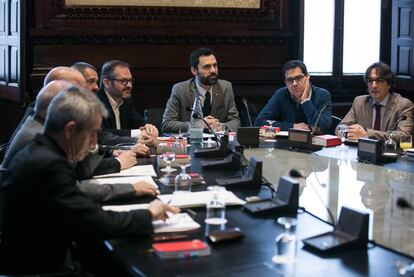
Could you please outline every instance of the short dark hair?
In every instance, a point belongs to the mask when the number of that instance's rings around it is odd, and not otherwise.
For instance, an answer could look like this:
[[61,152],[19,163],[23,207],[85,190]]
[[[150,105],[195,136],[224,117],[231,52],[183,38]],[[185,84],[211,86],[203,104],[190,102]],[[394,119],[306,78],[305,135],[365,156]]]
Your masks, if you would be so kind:
[[308,72],[306,66],[303,61],[299,60],[291,60],[287,62],[286,62],[282,68],[283,75],[285,75],[286,71],[292,69],[299,67],[303,73],[303,74],[308,75]]
[[368,84],[368,80],[370,76],[372,70],[375,69],[376,73],[377,73],[378,77],[386,81],[390,85],[391,89],[392,90],[393,90],[394,82],[395,77],[389,65],[383,62],[379,61],[370,65],[367,69],[364,76],[364,81],[367,85]]
[[214,53],[211,49],[205,48],[199,48],[195,50],[190,54],[190,67],[198,68],[199,60],[200,57],[203,56],[207,56],[214,55]]
[[103,87],[103,80],[106,79],[113,80],[111,79],[115,78],[114,73],[116,67],[119,66],[128,68],[131,71],[130,66],[128,63],[118,60],[112,60],[104,63],[101,70],[100,85],[101,90]]
[[88,68],[94,70],[96,73],[97,71],[97,69],[92,65],[88,63],[84,62],[77,62],[72,65],[71,64],[71,69],[72,68],[78,71],[83,75],[84,75],[85,70]]

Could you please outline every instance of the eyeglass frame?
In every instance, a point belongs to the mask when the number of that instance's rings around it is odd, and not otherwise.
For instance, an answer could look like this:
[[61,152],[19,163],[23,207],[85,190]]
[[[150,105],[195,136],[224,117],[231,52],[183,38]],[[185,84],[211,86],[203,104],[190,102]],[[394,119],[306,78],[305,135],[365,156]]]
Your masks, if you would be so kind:
[[371,85],[375,82],[377,84],[384,84],[386,81],[388,84],[388,80],[383,78],[378,78],[374,79],[372,78],[368,78],[367,80],[367,84],[370,85]]
[[135,81],[135,79],[134,78],[130,79],[120,79],[112,78],[109,80],[114,81],[116,81],[120,83],[121,85],[125,86],[129,83],[131,83],[131,85],[133,85]]
[[304,77],[308,76],[304,74],[300,74],[302,75],[298,75],[294,77],[285,78],[285,83],[288,85],[292,85],[295,80],[297,84],[298,83],[302,81]]

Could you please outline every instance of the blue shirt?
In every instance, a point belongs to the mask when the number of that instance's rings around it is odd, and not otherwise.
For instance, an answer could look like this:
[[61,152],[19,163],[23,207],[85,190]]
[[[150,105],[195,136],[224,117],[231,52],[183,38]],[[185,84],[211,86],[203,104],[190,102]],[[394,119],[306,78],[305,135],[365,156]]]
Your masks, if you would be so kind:
[[256,118],[255,125],[258,126],[268,125],[267,120],[276,120],[273,126],[279,127],[286,132],[289,128],[293,128],[293,124],[303,122],[307,124],[312,128],[315,124],[319,114],[323,107],[325,107],[320,116],[317,126],[321,129],[324,134],[328,133],[330,129],[332,108],[331,103],[331,95],[327,90],[318,87],[312,86],[312,92],[311,99],[301,104],[293,100],[286,86],[276,91],[272,97]]

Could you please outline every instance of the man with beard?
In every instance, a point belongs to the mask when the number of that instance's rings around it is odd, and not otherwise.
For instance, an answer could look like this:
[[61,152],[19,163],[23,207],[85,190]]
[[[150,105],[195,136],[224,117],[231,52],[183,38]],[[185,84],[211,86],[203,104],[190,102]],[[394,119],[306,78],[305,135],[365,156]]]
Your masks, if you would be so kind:
[[146,124],[142,117],[136,109],[132,100],[131,96],[133,80],[129,64],[118,60],[113,60],[105,63],[102,68],[100,82],[100,89],[97,94],[98,97],[106,107],[109,113],[108,117],[102,120],[102,128],[111,132],[116,135],[123,136],[128,136],[140,138],[144,141],[155,139],[158,135],[158,131],[156,127],[150,124]]
[[192,107],[197,92],[201,93],[201,100],[203,107],[203,115],[205,120],[214,128],[217,123],[224,123],[229,130],[236,130],[240,125],[239,115],[234,100],[234,95],[231,83],[224,80],[218,79],[218,65],[214,54],[210,49],[204,48],[199,48],[192,52],[190,56],[190,61],[191,73],[195,76],[188,80],[178,83],[173,86],[171,95],[167,103],[166,109],[163,116],[162,127],[162,132],[167,132],[176,133],[180,131],[187,131],[189,128],[189,123],[191,112],[186,109]]
[[310,129],[317,133],[328,133],[331,125],[331,95],[327,90],[315,86],[310,83],[310,77],[307,71],[306,65],[302,61],[296,60],[291,60],[286,63],[282,69],[285,79],[286,86],[276,91],[257,117],[255,124],[259,126],[268,125],[267,120],[274,120],[273,126],[279,127],[286,132],[289,128]]

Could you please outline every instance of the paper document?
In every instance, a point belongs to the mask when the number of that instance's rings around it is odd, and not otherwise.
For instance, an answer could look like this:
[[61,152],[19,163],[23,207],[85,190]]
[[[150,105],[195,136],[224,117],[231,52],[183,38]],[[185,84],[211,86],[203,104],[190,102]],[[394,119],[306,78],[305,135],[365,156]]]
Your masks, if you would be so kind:
[[164,221],[162,220],[153,221],[154,230],[154,234],[155,233],[180,232],[194,230],[200,228],[200,225],[196,222],[186,213],[182,213],[176,214],[168,213],[169,217],[169,218]]
[[[159,195],[158,198],[165,203],[167,203],[170,205],[182,208],[193,207],[205,206],[214,196],[214,191],[202,191],[200,192],[193,192],[183,193],[169,194]],[[225,201],[226,205],[242,205],[246,203],[239,198],[233,193],[229,191],[223,189],[218,191],[218,197]]]
[[149,205],[150,204],[143,203],[145,204],[139,204],[121,205],[108,205],[101,207],[105,210],[108,211],[123,212],[127,212],[133,210],[148,209]]
[[278,131],[280,132],[276,132],[276,136],[279,137],[288,137],[289,136],[289,132],[287,131]]
[[107,184],[117,184],[126,183],[133,184],[140,181],[145,181],[150,184],[154,185],[154,187],[158,188],[158,186],[155,182],[151,176],[127,176],[123,177],[118,177],[98,178],[84,180],[79,183],[84,184],[94,184],[98,185]]
[[114,177],[133,176],[151,176],[155,177],[157,176],[155,171],[153,165],[138,165],[128,169],[122,170],[118,173],[107,174],[103,175],[94,176],[94,178],[101,178]]

